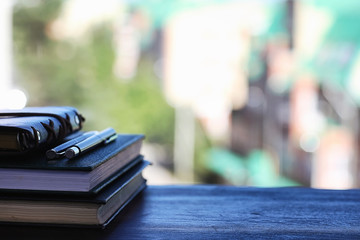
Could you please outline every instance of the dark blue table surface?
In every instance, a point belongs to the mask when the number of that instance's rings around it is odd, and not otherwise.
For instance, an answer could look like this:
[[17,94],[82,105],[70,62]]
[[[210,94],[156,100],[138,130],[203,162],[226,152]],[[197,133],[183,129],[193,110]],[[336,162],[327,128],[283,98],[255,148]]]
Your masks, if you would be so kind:
[[207,185],[194,185],[190,186],[150,186],[128,206],[121,213],[105,230],[80,228],[38,227],[0,226],[0,239],[290,239],[360,239],[360,190],[320,190],[305,188],[255,188]]

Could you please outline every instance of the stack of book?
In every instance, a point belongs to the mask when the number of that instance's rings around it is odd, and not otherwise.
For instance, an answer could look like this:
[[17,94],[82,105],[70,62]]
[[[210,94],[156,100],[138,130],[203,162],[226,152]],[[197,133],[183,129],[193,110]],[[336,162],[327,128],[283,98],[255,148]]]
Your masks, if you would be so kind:
[[93,226],[104,227],[136,196],[146,187],[146,181],[142,175],[142,171],[149,164],[140,153],[144,135],[138,134],[116,134],[115,138],[108,144],[102,144],[73,158],[64,156],[57,158],[49,159],[44,152],[38,152],[21,155],[0,155],[0,223],[41,225],[68,226]]

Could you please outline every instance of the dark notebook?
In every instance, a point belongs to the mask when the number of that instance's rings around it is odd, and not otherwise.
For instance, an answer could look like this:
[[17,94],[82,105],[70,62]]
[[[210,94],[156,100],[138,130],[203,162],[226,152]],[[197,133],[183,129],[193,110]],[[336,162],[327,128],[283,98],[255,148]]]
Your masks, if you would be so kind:
[[67,136],[81,129],[84,119],[82,115],[78,113],[76,108],[64,106],[53,106],[49,107],[30,107],[19,110],[4,110],[0,111],[0,155],[11,155],[28,154],[29,152],[48,148],[60,142]]
[[0,157],[0,190],[31,190],[52,191],[75,192],[90,192],[95,190],[105,182],[108,178],[117,173],[122,169],[133,162],[139,155],[144,135],[133,135],[119,134],[115,141],[106,145],[97,148],[71,160],[65,158],[51,161],[47,160],[44,153],[18,157]]
[[142,161],[116,179],[110,184],[96,195],[92,197],[86,197],[79,195],[54,195],[41,192],[36,194],[22,193],[0,194],[0,222],[5,223],[32,224],[37,224],[46,225],[50,224],[61,225],[75,225],[104,226],[108,224],[138,193],[145,188],[146,182],[142,175],[142,170],[150,163],[146,161]]

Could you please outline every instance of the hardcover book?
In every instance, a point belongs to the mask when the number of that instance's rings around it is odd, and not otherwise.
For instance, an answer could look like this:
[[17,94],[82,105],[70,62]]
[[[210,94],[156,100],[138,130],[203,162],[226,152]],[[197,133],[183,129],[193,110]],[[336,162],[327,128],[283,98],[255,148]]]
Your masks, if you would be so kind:
[[150,163],[146,161],[142,161],[112,182],[108,186],[101,190],[98,194],[91,197],[79,195],[66,194],[62,195],[55,195],[42,192],[34,194],[27,192],[15,192],[11,194],[4,194],[0,195],[0,222],[5,223],[53,225],[58,225],[65,226],[69,225],[99,226],[104,227],[140,192],[146,187],[146,181],[142,175],[142,170]]
[[117,138],[114,142],[102,146],[88,152],[73,159],[66,159],[66,158],[50,161],[46,159],[45,154],[38,154],[16,157],[0,157],[0,190],[25,190],[48,191],[73,192],[86,193],[94,191],[98,191],[99,187],[110,178],[120,174],[122,169],[135,162],[140,153],[142,142],[145,135],[133,134],[119,134]]

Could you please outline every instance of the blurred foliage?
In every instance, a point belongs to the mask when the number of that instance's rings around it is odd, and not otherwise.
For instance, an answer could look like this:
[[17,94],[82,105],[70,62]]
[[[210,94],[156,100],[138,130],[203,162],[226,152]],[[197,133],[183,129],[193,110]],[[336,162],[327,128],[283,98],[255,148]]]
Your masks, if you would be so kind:
[[124,81],[115,77],[113,73],[114,54],[113,45],[113,35],[110,23],[103,23],[95,28],[85,41],[78,42],[68,41],[57,41],[50,38],[47,33],[49,24],[59,15],[63,1],[59,0],[50,1],[36,1],[37,4],[29,4],[29,1],[17,1],[14,7],[13,22],[14,58],[17,69],[15,82],[26,90],[28,97],[28,105],[32,106],[53,105],[70,105],[78,108],[86,118],[85,130],[100,130],[110,126],[115,128],[118,132],[129,133],[142,133],[146,135],[147,141],[160,143],[173,144],[173,135],[174,113],[172,108],[167,104],[162,94],[161,85],[153,71],[152,60],[143,58],[138,67],[138,73],[131,81]]

